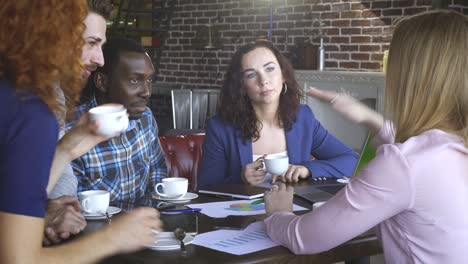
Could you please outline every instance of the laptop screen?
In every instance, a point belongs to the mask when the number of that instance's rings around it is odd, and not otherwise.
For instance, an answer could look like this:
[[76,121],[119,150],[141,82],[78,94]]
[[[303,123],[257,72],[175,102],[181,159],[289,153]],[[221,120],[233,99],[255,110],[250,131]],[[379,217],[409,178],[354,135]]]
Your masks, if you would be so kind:
[[356,176],[362,168],[368,164],[370,160],[371,160],[376,156],[376,151],[372,146],[371,144],[372,138],[369,132],[362,148],[361,151],[360,157],[352,175],[352,176]]

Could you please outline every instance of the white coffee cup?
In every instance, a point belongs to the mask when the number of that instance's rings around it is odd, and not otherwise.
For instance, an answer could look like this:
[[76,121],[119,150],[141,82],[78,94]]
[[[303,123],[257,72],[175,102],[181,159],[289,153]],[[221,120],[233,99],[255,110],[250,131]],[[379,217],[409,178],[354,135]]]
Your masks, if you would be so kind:
[[[173,197],[182,196],[186,194],[188,189],[188,179],[179,177],[171,177],[167,178],[163,178],[162,183],[158,183],[155,187],[155,191],[159,196],[171,198]],[[158,188],[159,186],[162,186],[163,193],[159,192]]]
[[81,207],[84,212],[89,213],[106,213],[109,206],[110,198],[110,194],[108,191],[100,190],[91,190],[89,191],[84,191],[79,194],[79,198]]
[[265,167],[268,172],[273,175],[282,175],[288,170],[289,164],[289,160],[288,156],[284,155],[285,156],[274,156],[268,157],[268,156],[264,159]]
[[121,104],[105,104],[93,108],[89,110],[91,120],[95,120],[98,122],[99,126],[97,133],[106,137],[115,136],[125,131],[128,127],[129,121],[127,113],[127,109]]

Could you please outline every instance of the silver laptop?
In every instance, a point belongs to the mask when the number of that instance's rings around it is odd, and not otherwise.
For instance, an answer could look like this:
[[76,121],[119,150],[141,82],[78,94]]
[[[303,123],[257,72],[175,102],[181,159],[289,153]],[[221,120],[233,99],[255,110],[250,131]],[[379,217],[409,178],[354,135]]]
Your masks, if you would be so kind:
[[[326,201],[328,200],[335,194],[345,186],[345,184],[337,182],[336,179],[327,179],[323,181],[319,181],[315,184],[306,186],[300,186],[294,187],[295,195],[312,203]],[[370,142],[370,134],[369,132],[366,138],[361,149],[361,153],[359,159],[351,177],[353,177],[358,174],[362,167],[366,165],[375,155],[375,150],[371,147]]]

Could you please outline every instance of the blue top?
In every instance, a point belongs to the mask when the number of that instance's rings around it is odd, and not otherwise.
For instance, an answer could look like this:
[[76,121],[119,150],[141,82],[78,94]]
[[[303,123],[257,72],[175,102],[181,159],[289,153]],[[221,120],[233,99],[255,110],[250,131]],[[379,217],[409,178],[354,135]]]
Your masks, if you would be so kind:
[[54,156],[58,134],[58,125],[55,117],[42,100],[35,96],[25,93],[17,93],[10,82],[0,79],[0,211],[10,213],[44,218],[47,195],[46,190],[52,161]]
[[[141,117],[135,120],[130,120],[128,128],[125,132],[116,137],[100,143],[85,154],[73,161],[71,165],[78,180],[78,192],[89,190],[106,190],[110,192],[110,197],[111,201],[135,200],[154,192],[154,186],[167,176],[167,168],[165,160],[165,155],[159,140],[157,123],[151,111],[148,107]],[[77,119],[92,108],[98,106],[94,97],[84,104],[75,108]],[[76,121],[74,121],[66,124],[66,130],[70,130]]]
[[[291,130],[286,132],[286,140],[289,159],[290,164],[306,166],[314,177],[334,177],[351,176],[357,161],[357,156],[355,152],[337,139],[326,130],[314,116],[310,108],[305,105],[301,105],[297,114],[296,122],[293,125]],[[203,152],[201,165],[198,182],[199,187],[215,184],[226,183],[242,183],[241,174],[242,169],[249,163],[253,162],[252,141],[249,139],[243,142],[240,132],[231,125],[225,123],[216,116],[208,121],[205,140],[203,146]],[[311,161],[311,154],[316,159]]]

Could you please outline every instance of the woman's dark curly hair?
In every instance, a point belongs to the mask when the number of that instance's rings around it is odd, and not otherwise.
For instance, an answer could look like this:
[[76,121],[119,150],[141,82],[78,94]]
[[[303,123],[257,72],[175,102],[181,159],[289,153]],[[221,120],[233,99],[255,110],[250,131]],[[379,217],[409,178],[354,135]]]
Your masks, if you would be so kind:
[[240,130],[243,140],[250,139],[253,141],[259,140],[260,132],[262,126],[258,120],[250,100],[243,87],[243,83],[242,62],[244,55],[257,48],[267,48],[274,54],[279,63],[283,77],[287,86],[287,92],[281,94],[277,116],[280,125],[287,131],[291,129],[296,117],[302,95],[302,91],[294,76],[294,71],[289,61],[270,41],[264,40],[256,40],[258,41],[241,46],[238,51],[234,54],[227,71],[224,83],[221,89],[218,115],[222,121],[229,123]]

